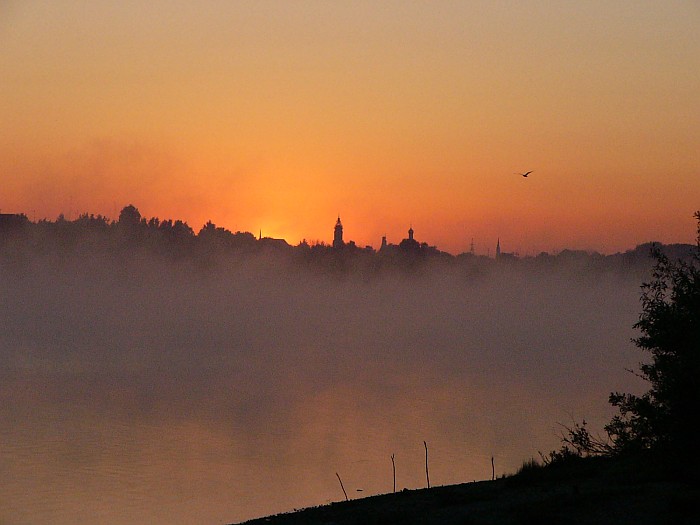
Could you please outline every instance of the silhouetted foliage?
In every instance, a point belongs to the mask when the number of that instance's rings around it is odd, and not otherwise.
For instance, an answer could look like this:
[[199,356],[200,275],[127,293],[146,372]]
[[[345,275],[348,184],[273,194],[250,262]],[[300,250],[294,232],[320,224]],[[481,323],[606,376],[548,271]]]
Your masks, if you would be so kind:
[[588,456],[607,456],[649,453],[662,461],[668,470],[698,479],[700,467],[700,455],[696,443],[698,436],[698,412],[700,408],[700,389],[697,384],[700,377],[700,210],[694,214],[699,226],[695,250],[690,258],[671,260],[656,243],[651,246],[652,256],[656,262],[653,268],[651,281],[642,284],[642,310],[639,321],[633,326],[641,331],[641,336],[633,340],[639,348],[652,354],[651,362],[641,364],[638,376],[651,384],[650,389],[640,396],[628,393],[612,392],[608,401],[620,411],[605,427],[607,438],[594,437],[586,427],[586,422],[565,428],[561,449],[541,456],[546,465]]
[[697,251],[690,261],[672,261],[655,246],[652,251],[656,262],[653,272],[653,279],[642,286],[642,312],[635,326],[643,334],[634,341],[638,347],[651,353],[652,361],[640,365],[640,376],[651,384],[650,390],[640,396],[617,392],[610,394],[610,403],[620,411],[605,428],[619,451],[648,450],[659,452],[678,465],[682,463],[697,470],[699,454],[696,446],[700,403],[700,389],[697,384],[700,377],[700,211],[694,215],[698,221]]
[[[16,260],[29,261],[33,254],[49,255],[60,258],[71,253],[80,253],[84,256],[107,255],[129,258],[135,255],[156,254],[169,260],[196,261],[204,267],[226,267],[253,258],[265,264],[282,265],[297,268],[306,268],[343,277],[353,276],[366,280],[388,273],[411,275],[440,268],[455,270],[469,278],[516,269],[531,269],[538,272],[561,271],[576,273],[601,271],[616,272],[628,279],[631,275],[646,275],[653,262],[641,245],[630,252],[605,256],[596,253],[563,251],[558,255],[541,254],[536,257],[519,257],[502,254],[499,259],[468,253],[453,256],[425,242],[417,242],[409,230],[409,237],[397,245],[384,240],[380,249],[358,245],[352,240],[344,241],[341,249],[319,240],[290,245],[283,239],[259,238],[248,232],[232,232],[209,221],[196,234],[188,224],[181,220],[143,216],[132,203],[122,209],[115,221],[101,215],[83,213],[74,221],[60,214],[55,221],[44,219],[32,223],[24,214],[0,214],[0,245],[4,257],[12,257]],[[687,259],[691,245],[666,245],[661,248],[666,256],[677,255]]]
[[562,425],[566,432],[561,437],[562,445],[559,450],[550,452],[546,455],[540,452],[540,456],[544,465],[551,465],[568,463],[585,457],[598,456],[606,456],[613,455],[616,449],[614,444],[609,437],[606,439],[591,434],[587,427],[587,423],[584,419],[580,424],[575,421],[572,427]]
[[137,208],[130,204],[123,208],[120,213],[118,223],[122,226],[126,228],[134,228],[138,227],[141,223],[141,215]]
[[168,239],[174,241],[183,241],[188,240],[194,237],[194,232],[190,226],[187,223],[180,220],[173,221],[169,219],[161,222],[157,229]]
[[656,262],[652,272],[652,280],[642,284],[642,311],[638,322],[634,326],[643,334],[633,341],[639,348],[652,354],[651,362],[641,364],[638,376],[651,384],[650,389],[640,396],[617,392],[611,393],[609,402],[620,411],[605,427],[608,436],[606,440],[593,437],[584,424],[568,428],[560,451],[542,458],[554,462],[569,456],[612,455],[648,452],[662,458],[671,469],[698,477],[700,455],[696,447],[700,393],[697,382],[700,377],[700,212],[695,213],[698,224],[697,247],[691,259],[673,261],[656,245],[652,245],[652,255]]

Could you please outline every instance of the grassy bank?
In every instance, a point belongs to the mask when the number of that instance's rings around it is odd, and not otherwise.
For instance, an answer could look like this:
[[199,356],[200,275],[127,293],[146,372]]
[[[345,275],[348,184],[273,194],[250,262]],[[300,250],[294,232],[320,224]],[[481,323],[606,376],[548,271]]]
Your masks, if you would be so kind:
[[516,475],[495,480],[400,492],[333,504],[249,521],[246,525],[349,524],[456,524],[465,525],[494,524],[598,524],[642,525],[673,524],[700,524],[700,487],[657,475],[647,465],[596,458],[546,468],[529,465]]

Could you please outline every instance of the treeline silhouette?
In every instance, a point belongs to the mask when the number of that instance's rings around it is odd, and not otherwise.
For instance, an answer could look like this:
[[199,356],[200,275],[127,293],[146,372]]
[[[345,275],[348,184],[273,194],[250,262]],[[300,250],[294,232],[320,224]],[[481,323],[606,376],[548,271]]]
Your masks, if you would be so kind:
[[[647,270],[653,263],[651,255],[653,243],[645,243],[625,252],[607,256],[596,252],[565,249],[557,254],[541,253],[536,256],[521,257],[510,253],[503,253],[497,258],[466,252],[454,256],[426,243],[405,239],[398,244],[383,245],[378,251],[370,246],[362,247],[349,240],[340,249],[322,241],[312,242],[302,241],[294,246],[281,239],[259,238],[249,232],[233,232],[209,221],[196,232],[186,221],[143,217],[137,208],[130,204],[122,209],[116,221],[105,216],[84,213],[74,220],[67,219],[61,213],[55,221],[44,219],[32,223],[24,214],[11,215],[3,214],[0,223],[0,259],[21,264],[35,255],[109,253],[125,255],[139,252],[153,254],[175,260],[186,259],[212,264],[256,256],[271,260],[285,261],[331,271],[347,272],[359,270],[363,272],[393,269],[416,269],[427,265],[460,266],[477,273],[496,267],[532,267],[545,270],[560,267],[578,270]],[[667,256],[673,259],[689,259],[692,255],[692,244],[656,245]]]

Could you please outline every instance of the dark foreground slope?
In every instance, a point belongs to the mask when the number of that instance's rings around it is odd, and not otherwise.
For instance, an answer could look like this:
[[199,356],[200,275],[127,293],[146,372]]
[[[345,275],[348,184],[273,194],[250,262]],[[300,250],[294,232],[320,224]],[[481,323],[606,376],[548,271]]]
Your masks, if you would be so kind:
[[617,524],[653,525],[662,524],[700,524],[700,487],[671,480],[664,480],[643,474],[634,469],[621,468],[608,462],[592,460],[563,468],[530,469],[524,474],[496,480],[409,491],[338,503],[250,521],[247,525],[260,525],[333,524],[337,525],[362,524],[452,524],[468,525],[491,524]]

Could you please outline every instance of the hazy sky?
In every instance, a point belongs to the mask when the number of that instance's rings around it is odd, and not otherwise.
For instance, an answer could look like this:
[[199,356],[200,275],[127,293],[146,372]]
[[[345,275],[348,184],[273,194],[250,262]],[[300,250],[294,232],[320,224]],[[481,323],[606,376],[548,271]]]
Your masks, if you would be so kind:
[[[472,2],[185,1],[5,1],[0,2],[0,210],[37,218],[92,212],[115,217],[122,206],[133,202],[145,216],[185,219],[197,231],[208,218],[220,226],[286,238],[330,241],[337,213],[343,218],[346,239],[378,247],[382,235],[398,243],[412,224],[418,239],[455,253],[467,250],[472,237],[479,253],[493,252],[498,236],[504,250],[523,254],[569,247],[615,252],[645,241],[693,242],[695,229],[692,214],[700,205],[700,4],[694,1]],[[534,169],[528,180],[515,173]]]

